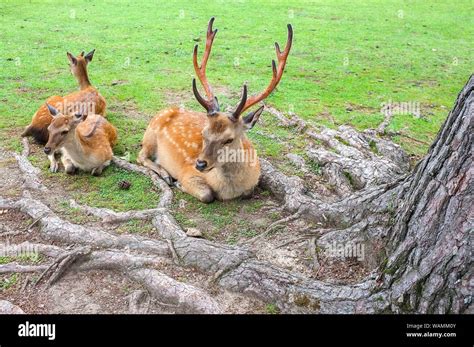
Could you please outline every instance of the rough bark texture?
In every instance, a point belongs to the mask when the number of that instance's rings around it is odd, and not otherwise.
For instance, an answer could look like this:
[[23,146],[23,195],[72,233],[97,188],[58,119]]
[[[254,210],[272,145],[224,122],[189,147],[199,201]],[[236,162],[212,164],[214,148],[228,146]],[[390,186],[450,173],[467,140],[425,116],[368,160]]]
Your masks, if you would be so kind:
[[393,226],[390,231],[388,246],[390,254],[385,269],[385,285],[392,290],[392,300],[400,305],[402,310],[429,313],[463,312],[471,304],[473,291],[472,282],[472,233],[474,229],[473,135],[474,113],[474,76],[473,75],[459,95],[455,105],[430,149],[428,154],[418,165],[414,172],[403,184],[403,188],[398,196],[397,212]]

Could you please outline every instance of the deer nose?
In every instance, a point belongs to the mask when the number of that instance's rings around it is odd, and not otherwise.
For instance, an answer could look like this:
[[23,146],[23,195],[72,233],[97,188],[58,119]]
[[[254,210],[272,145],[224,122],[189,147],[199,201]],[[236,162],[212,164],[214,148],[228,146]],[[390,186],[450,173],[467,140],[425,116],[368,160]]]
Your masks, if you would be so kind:
[[207,166],[207,161],[199,160],[199,158],[196,162],[196,169],[200,171],[203,171]]
[[49,147],[44,147],[44,153],[46,154],[50,154],[51,152],[51,148]]

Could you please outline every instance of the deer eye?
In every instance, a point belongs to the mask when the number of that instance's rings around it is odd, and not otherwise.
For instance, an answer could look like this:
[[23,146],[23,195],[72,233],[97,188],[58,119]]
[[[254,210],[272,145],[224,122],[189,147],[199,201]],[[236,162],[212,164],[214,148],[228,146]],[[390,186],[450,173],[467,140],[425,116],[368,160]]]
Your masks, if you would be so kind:
[[67,130],[65,130],[60,133],[63,135],[67,135],[69,131]]
[[232,143],[234,139],[229,139],[225,141],[224,144],[225,145]]

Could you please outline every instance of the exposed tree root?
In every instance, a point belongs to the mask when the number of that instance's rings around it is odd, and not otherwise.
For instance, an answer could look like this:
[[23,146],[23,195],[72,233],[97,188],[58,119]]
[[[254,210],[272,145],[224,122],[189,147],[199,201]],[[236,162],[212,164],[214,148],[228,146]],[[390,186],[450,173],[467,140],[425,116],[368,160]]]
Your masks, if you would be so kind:
[[27,196],[16,201],[0,198],[0,205],[3,208],[13,208],[18,209],[33,218],[40,218],[38,223],[41,225],[41,230],[45,238],[63,243],[83,245],[101,249],[114,248],[141,251],[147,252],[161,256],[167,256],[169,253],[167,243],[163,241],[132,235],[115,235],[99,228],[86,227],[66,221],[60,218],[45,205],[40,201],[32,198]]
[[392,112],[385,112],[384,119],[377,128],[376,131],[379,135],[383,135],[387,133],[387,128],[390,124],[392,120],[393,116]]
[[47,189],[40,181],[38,177],[40,170],[32,165],[28,159],[28,156],[30,151],[29,147],[28,138],[22,138],[23,150],[21,154],[13,153],[14,156],[22,173],[23,173],[24,180],[23,186],[27,189],[35,189],[43,191],[46,191]]
[[329,183],[335,186],[341,196],[346,196],[354,191],[369,187],[392,182],[407,173],[409,168],[407,156],[399,146],[389,141],[367,134],[357,132],[352,128],[345,126],[340,126],[338,130],[326,128],[312,135],[318,140],[325,144],[325,146],[309,147],[307,152],[309,157],[321,165],[323,174]]
[[306,131],[308,126],[306,122],[299,117],[293,113],[289,112],[290,118],[287,118],[283,113],[276,109],[267,105],[266,104],[265,109],[265,110],[275,116],[279,122],[282,126],[287,127],[296,128],[297,132],[303,133]]
[[141,210],[136,211],[116,212],[112,210],[104,208],[100,208],[92,207],[85,205],[78,204],[76,201],[71,199],[70,201],[70,205],[72,208],[76,208],[88,214],[102,219],[102,222],[111,224],[116,223],[121,223],[126,222],[133,219],[140,220],[149,220],[153,218],[156,214],[164,211],[164,209],[160,208]]
[[279,171],[265,159],[260,159],[260,162],[262,171],[260,184],[263,188],[272,192],[277,198],[283,202],[284,209],[291,213],[302,211],[302,217],[318,223],[322,226],[339,227],[346,227],[356,223],[370,215],[375,215],[387,212],[390,207],[390,203],[397,195],[397,191],[401,189],[400,184],[403,178],[388,184],[367,188],[354,193],[347,197],[332,203],[328,203],[320,200],[305,189],[302,178],[296,177],[289,177]]
[[47,276],[49,276],[47,283],[47,287],[55,283],[68,269],[75,261],[89,254],[92,250],[88,247],[81,247],[70,251],[64,252],[40,275],[35,284],[36,285],[41,282],[41,280]]
[[[174,307],[175,311],[181,313],[221,313],[221,307],[206,292],[200,289],[173,279],[154,269],[148,267],[162,265],[166,260],[155,256],[137,255],[121,251],[92,251],[87,247],[80,247],[70,251],[62,250],[58,257],[50,265],[38,265],[34,266],[20,265],[13,263],[0,265],[0,273],[23,272],[42,272],[34,285],[38,285],[45,277],[49,277],[47,287],[53,284],[68,271],[110,270],[118,272],[143,285],[153,297],[160,302],[171,303]],[[41,253],[45,253],[50,255],[58,253],[59,247],[40,244],[29,244],[33,249],[37,249]]]
[[370,313],[377,312],[385,308],[388,304],[387,295],[381,292],[374,296],[370,294],[375,289],[375,282],[370,279],[357,285],[333,285],[319,281],[305,278],[305,277],[282,270],[268,263],[252,259],[244,262],[237,268],[228,272],[221,277],[219,284],[227,289],[253,295],[262,300],[275,303],[286,312],[345,313]]
[[276,229],[276,228],[281,227],[286,223],[293,221],[297,219],[301,216],[302,212],[303,211],[299,210],[293,214],[289,216],[276,221],[269,225],[265,231],[250,239],[244,242],[244,244],[251,244],[258,240],[259,240],[265,237],[271,232]]
[[23,265],[15,263],[9,263],[5,264],[1,264],[0,267],[0,274],[13,273],[29,273],[40,272],[44,271],[49,267],[46,265]]
[[133,314],[144,314],[148,313],[150,306],[150,297],[147,291],[141,290],[136,290],[131,293],[128,297],[129,301],[129,312]]
[[130,278],[144,285],[151,295],[155,297],[160,301],[169,304],[177,306],[178,312],[187,313],[223,313],[217,302],[204,291],[193,286],[175,280],[170,277],[160,273],[158,271],[151,269],[140,268],[130,271]]
[[282,126],[294,128],[299,132],[314,140],[317,144],[308,146],[307,152],[308,156],[320,165],[326,182],[333,187],[339,196],[347,196],[363,188],[389,183],[408,173],[409,166],[408,157],[400,146],[377,136],[377,131],[368,130],[363,133],[357,132],[352,127],[342,126],[337,130],[312,126],[293,113],[289,113],[290,119],[280,111],[268,106],[266,110],[276,117]]

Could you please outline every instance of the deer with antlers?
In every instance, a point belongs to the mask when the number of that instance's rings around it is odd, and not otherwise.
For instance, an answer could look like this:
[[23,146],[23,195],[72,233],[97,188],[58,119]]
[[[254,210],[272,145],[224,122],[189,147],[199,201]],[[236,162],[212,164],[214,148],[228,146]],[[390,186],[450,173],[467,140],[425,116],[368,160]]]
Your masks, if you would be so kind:
[[46,104],[52,105],[65,114],[73,114],[77,113],[84,114],[98,114],[105,117],[106,102],[100,93],[91,85],[87,71],[87,65],[92,61],[95,50],[93,50],[87,54],[83,52],[76,57],[67,51],[67,55],[70,65],[71,73],[75,76],[80,86],[80,90],[65,96],[60,96],[56,95],[47,99],[45,104],[41,105],[34,115],[31,122],[24,131],[21,136],[32,136],[39,144],[45,144],[48,140],[48,127],[51,123],[53,118]]
[[218,102],[206,77],[206,68],[217,29],[213,30],[214,17],[208,23],[206,45],[201,64],[198,64],[198,45],[194,47],[193,62],[195,72],[205,91],[207,98],[202,97],[198,91],[195,78],[193,81],[193,92],[197,100],[206,110],[208,114],[173,108],[163,110],[152,119],[144,135],[142,146],[137,162],[160,174],[170,185],[176,179],[178,188],[204,202],[209,203],[215,199],[222,200],[251,196],[260,176],[260,168],[255,149],[244,133],[253,127],[258,120],[263,110],[262,106],[242,117],[243,112],[266,98],[276,87],[281,79],[292,44],[293,33],[291,25],[288,25],[288,37],[285,49],[281,51],[279,45],[275,43],[278,64],[272,61],[273,76],[267,88],[261,94],[247,97],[247,85],[243,86],[242,98],[233,112],[224,112],[220,111]]

